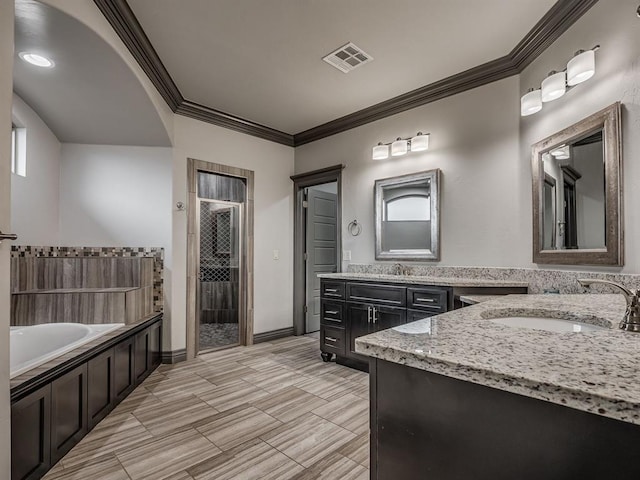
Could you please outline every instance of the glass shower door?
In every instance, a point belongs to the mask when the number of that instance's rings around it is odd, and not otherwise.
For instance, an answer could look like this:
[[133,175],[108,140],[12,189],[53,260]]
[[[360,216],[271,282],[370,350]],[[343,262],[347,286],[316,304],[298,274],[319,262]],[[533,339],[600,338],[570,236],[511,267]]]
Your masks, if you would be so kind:
[[199,217],[198,234],[199,274],[198,302],[199,308],[199,351],[231,346],[239,344],[239,325],[240,313],[242,242],[242,204],[233,202],[199,199],[198,203]]

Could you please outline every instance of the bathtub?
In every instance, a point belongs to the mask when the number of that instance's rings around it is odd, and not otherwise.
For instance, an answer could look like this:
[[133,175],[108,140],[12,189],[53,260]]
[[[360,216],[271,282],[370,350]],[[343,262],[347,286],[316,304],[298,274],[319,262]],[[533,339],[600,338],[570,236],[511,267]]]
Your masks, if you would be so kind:
[[90,325],[74,323],[52,323],[32,326],[10,327],[10,378],[13,378],[31,369],[43,364],[108,332],[123,326],[123,323],[113,324],[100,324]]

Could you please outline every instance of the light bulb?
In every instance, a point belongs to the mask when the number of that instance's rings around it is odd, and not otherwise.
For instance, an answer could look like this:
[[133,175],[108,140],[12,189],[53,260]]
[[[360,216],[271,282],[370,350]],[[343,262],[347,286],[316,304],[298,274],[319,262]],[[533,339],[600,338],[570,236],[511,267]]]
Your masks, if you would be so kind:
[[543,80],[541,86],[541,94],[542,102],[547,102],[555,100],[563,96],[566,91],[566,75],[564,71],[560,72],[551,72],[548,77]]

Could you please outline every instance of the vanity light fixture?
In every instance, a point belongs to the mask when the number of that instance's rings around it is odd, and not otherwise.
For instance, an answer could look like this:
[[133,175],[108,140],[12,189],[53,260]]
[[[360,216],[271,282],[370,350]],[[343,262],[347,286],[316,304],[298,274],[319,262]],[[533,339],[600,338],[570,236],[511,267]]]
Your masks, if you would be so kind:
[[48,58],[38,54],[30,52],[20,52],[19,57],[24,61],[33,65],[40,67],[47,68],[51,68],[54,66],[54,62]]
[[565,160],[570,158],[570,147],[567,145],[561,145],[550,152],[551,155],[555,158],[559,160]]
[[540,90],[530,89],[526,94],[521,97],[521,116],[526,116],[534,114],[542,109],[542,103],[553,101],[563,96],[567,90],[591,78],[595,73],[595,51],[601,47],[598,45],[589,50],[580,50],[576,52],[574,56],[568,63],[566,68],[561,71],[551,71],[547,77],[542,81]]
[[404,155],[408,153],[408,141],[399,137],[391,145],[391,156],[400,156]]
[[426,151],[429,147],[429,140],[430,134],[423,134],[422,132],[418,132],[415,136],[408,138],[404,138],[398,137],[394,142],[388,143],[379,142],[378,145],[374,146],[372,152],[372,160],[384,160],[388,158],[390,153],[394,157],[401,156],[411,152]]

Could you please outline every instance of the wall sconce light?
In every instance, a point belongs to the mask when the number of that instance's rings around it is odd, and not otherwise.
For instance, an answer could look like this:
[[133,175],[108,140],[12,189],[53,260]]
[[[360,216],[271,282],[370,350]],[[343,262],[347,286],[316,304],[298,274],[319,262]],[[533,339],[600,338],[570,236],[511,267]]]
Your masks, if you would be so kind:
[[398,137],[394,142],[388,143],[379,142],[378,145],[374,146],[372,152],[372,160],[383,160],[389,158],[389,153],[394,157],[405,155],[409,152],[415,152],[427,150],[429,146],[429,138],[430,134],[423,134],[422,132],[418,132],[414,137],[408,138],[404,138]]
[[595,72],[595,51],[601,47],[597,45],[591,49],[586,51],[582,50],[577,51],[574,56],[568,63],[566,69],[561,71],[551,71],[547,77],[541,82],[541,89],[530,89],[521,99],[521,116],[526,116],[531,115],[541,110],[543,102],[549,102],[557,99],[563,96],[567,90],[591,78]]

